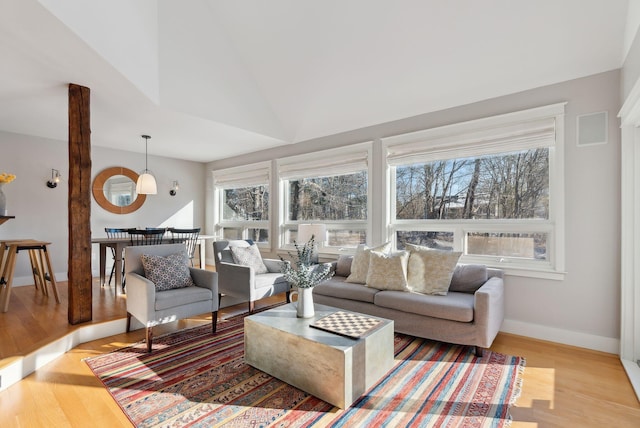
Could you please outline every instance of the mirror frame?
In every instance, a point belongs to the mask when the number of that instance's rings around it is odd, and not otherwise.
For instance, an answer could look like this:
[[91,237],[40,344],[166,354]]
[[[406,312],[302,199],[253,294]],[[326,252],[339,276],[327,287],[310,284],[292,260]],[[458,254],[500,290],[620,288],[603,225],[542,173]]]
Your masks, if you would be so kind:
[[138,194],[135,200],[129,205],[121,207],[113,204],[108,200],[104,194],[104,186],[107,180],[113,176],[118,175],[123,175],[129,178],[135,183],[137,182],[138,174],[130,169],[122,167],[112,167],[102,170],[94,179],[92,189],[93,196],[98,205],[107,211],[116,214],[126,214],[131,213],[139,209],[144,203],[146,199],[146,194]]

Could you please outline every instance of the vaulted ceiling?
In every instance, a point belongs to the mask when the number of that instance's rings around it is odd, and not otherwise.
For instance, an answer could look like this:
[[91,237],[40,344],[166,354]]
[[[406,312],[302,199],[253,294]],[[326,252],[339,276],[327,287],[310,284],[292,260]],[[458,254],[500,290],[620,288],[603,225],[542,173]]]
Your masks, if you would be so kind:
[[81,84],[91,88],[93,145],[144,152],[143,134],[151,134],[150,154],[205,162],[285,144],[295,143],[620,68],[628,48],[628,0],[397,0],[135,0],[0,0],[0,130],[61,140],[67,140],[67,83]]

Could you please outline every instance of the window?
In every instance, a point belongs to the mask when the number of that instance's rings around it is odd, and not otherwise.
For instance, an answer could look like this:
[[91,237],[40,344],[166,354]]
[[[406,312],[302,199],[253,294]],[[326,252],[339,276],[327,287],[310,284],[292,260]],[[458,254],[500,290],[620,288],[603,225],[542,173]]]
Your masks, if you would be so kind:
[[337,251],[341,248],[351,247],[355,248],[358,244],[366,242],[369,212],[368,160],[370,156],[370,143],[363,143],[343,149],[329,150],[313,154],[279,160],[279,171],[282,193],[282,246],[291,246],[296,239],[298,223],[324,223],[327,228],[327,239],[323,251]]
[[389,172],[389,193],[392,199],[389,213],[391,237],[399,249],[410,243],[446,250],[463,251],[462,262],[478,262],[505,268],[554,272],[561,272],[563,268],[563,252],[562,229],[563,219],[562,192],[563,186],[561,166],[564,104],[551,106],[385,139]]
[[269,223],[270,201],[269,196],[270,162],[251,165],[245,167],[214,171],[214,185],[215,191],[214,202],[216,207],[215,214],[215,228],[217,234],[225,239],[251,239],[259,245],[265,247],[269,246]]

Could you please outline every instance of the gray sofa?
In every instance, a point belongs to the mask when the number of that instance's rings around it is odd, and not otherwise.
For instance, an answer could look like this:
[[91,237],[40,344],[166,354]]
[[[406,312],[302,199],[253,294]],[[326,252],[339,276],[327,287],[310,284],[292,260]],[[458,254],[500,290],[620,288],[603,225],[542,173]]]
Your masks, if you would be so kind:
[[[421,294],[416,292],[380,290],[359,284],[345,282],[350,270],[349,263],[346,270],[342,262],[332,279],[315,286],[313,292],[314,302],[335,307],[394,320],[395,332],[456,344],[475,346],[476,356],[482,356],[483,349],[490,347],[500,328],[504,317],[504,288],[501,270],[489,268],[482,265],[456,265],[449,291],[446,296]],[[338,264],[334,261],[334,270]]]

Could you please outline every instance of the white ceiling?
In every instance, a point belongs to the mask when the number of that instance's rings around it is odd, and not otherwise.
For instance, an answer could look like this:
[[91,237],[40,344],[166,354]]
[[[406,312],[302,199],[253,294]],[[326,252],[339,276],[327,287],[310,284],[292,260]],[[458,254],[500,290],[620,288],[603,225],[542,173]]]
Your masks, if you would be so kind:
[[628,47],[627,0],[397,0],[181,0],[0,0],[0,130],[61,140],[67,140],[67,85],[74,82],[91,88],[92,145],[141,152],[145,151],[141,134],[150,134],[149,153],[155,155],[206,162],[279,145],[294,143],[620,68]]

